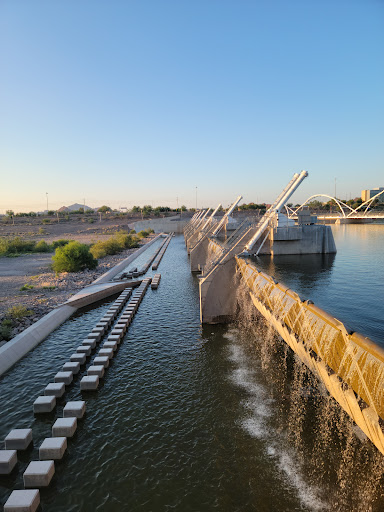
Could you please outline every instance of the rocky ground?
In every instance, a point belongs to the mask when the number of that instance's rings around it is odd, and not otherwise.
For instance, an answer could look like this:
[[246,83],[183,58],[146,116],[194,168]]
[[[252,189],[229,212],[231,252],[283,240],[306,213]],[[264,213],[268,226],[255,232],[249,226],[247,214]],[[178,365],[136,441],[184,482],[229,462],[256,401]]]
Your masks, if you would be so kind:
[[[58,305],[63,303],[79,290],[90,284],[101,275],[134,252],[137,249],[128,249],[118,254],[100,259],[97,269],[74,273],[63,273],[56,275],[50,267],[52,254],[29,254],[13,258],[0,258],[0,330],[4,324],[9,337],[13,337],[46,314]],[[90,243],[100,239],[108,238],[114,232],[128,226],[112,223],[107,226],[103,225],[98,228],[92,228],[92,234],[81,225],[66,225],[64,229],[44,237],[40,236],[48,242],[60,238],[69,238],[85,243]],[[19,319],[9,314],[14,306],[23,306],[30,312]],[[32,236],[22,236],[26,239],[37,239]],[[145,243],[150,239],[143,239],[141,243]],[[0,345],[5,342],[0,340]]]

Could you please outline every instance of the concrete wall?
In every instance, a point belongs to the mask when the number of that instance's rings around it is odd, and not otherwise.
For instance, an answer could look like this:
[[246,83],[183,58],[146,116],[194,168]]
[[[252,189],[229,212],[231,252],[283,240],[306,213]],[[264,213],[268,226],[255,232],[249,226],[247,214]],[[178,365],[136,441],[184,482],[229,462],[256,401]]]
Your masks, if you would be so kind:
[[185,217],[175,216],[173,217],[159,218],[139,221],[132,224],[133,229],[135,229],[137,233],[142,230],[153,229],[157,233],[167,233],[174,232],[178,234],[182,234],[185,226],[191,219],[190,217]]
[[269,235],[259,254],[285,255],[306,254],[332,254],[337,252],[332,231],[330,226],[320,225],[302,225],[300,226],[272,228]]

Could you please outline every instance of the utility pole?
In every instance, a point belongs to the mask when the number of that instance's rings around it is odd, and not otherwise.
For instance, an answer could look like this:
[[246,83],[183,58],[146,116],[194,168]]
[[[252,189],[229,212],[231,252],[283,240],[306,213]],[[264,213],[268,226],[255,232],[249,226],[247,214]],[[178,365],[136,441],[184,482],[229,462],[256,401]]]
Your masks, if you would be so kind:
[[197,186],[195,187],[196,191],[196,212],[197,210]]
[[85,215],[85,197],[83,200],[83,206],[84,204],[83,208],[83,212]]
[[48,206],[48,192],[46,192],[46,196],[47,206],[47,214],[49,209]]
[[335,182],[334,186],[335,192],[334,191],[335,195],[334,197],[337,198],[336,191],[336,185],[337,179],[335,176]]

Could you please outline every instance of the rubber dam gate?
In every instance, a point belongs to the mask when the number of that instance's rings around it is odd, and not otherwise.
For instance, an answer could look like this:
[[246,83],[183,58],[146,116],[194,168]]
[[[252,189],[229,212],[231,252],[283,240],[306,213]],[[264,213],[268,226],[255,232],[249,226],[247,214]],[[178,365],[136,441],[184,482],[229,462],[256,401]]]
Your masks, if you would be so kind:
[[240,307],[236,292],[241,282],[246,286],[254,308],[287,344],[318,380],[322,382],[328,392],[372,442],[380,452],[384,455],[384,350],[370,339],[353,331],[309,300],[302,300],[297,293],[258,269],[250,256],[262,254],[278,255],[283,254],[319,254],[336,253],[336,248],[330,226],[316,224],[317,219],[304,209],[298,213],[295,220],[282,212],[290,197],[308,175],[306,171],[295,175],[262,217],[248,217],[237,222],[230,216],[243,197],[238,197],[223,217],[218,217],[219,206],[211,213],[209,209],[198,211],[184,229],[185,242],[190,259],[191,272],[199,272],[200,317],[202,324],[226,323],[235,319]]

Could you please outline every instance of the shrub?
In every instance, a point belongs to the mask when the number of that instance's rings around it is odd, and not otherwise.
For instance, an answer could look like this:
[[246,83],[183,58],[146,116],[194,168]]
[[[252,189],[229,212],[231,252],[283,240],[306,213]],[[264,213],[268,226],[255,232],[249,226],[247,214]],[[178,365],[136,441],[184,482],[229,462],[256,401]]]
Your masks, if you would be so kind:
[[38,231],[38,234],[46,234],[46,232],[45,228],[40,227]]
[[5,326],[1,325],[0,328],[0,341],[9,341],[12,337],[11,333],[11,329],[9,326]]
[[76,241],[73,241],[64,246],[57,248],[55,254],[52,258],[53,262],[53,269],[56,273],[61,272],[77,272],[87,268],[92,269],[96,268],[98,263],[91,253],[89,248],[86,244],[82,244]]
[[51,223],[50,219],[42,219],[42,223],[45,224],[50,224]]
[[39,252],[41,253],[50,252],[52,251],[52,247],[43,240],[37,242],[34,248],[34,252]]
[[23,285],[20,289],[20,291],[25,291],[33,289],[35,287],[32,285],[27,284]]
[[124,249],[137,247],[138,243],[137,237],[132,235],[128,235],[125,231],[119,231],[110,238],[103,241],[99,241],[92,245],[90,250],[92,254],[95,258],[102,258],[107,255],[111,255],[116,254],[123,251]]
[[12,239],[6,239],[4,238],[0,239],[0,255],[15,255],[23,253],[33,252],[35,245],[35,241],[25,241],[18,237]]
[[58,247],[62,247],[68,244],[72,240],[64,239],[60,239],[55,241],[52,243],[52,249],[54,250]]
[[132,234],[130,235],[135,234],[136,234],[136,231],[133,229],[132,229],[129,234]]
[[24,318],[25,317],[30,316],[34,313],[33,312],[32,310],[28,310],[25,306],[20,305],[16,305],[7,310],[6,315],[8,318],[13,319],[20,320]]
[[143,238],[147,237],[149,233],[147,231],[143,230],[142,230],[138,232],[137,235],[139,238]]

